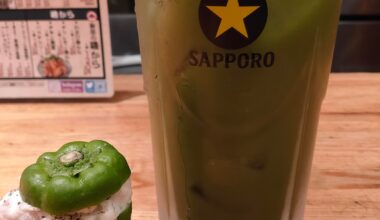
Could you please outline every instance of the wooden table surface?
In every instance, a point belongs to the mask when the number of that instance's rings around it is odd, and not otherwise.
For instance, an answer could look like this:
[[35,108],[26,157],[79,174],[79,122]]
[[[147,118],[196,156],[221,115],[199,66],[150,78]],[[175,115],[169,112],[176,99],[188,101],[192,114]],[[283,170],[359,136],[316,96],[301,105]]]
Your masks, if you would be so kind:
[[[101,139],[107,140],[119,148],[128,159],[134,173],[133,180],[134,220],[158,220],[155,191],[147,101],[143,88],[141,76],[133,75],[130,76],[117,76],[115,81],[117,92],[113,99],[108,100],[22,101],[0,101],[0,195],[11,189],[18,187],[19,177],[24,167],[32,163],[41,152],[52,151],[67,141]],[[360,74],[336,74],[331,77],[327,98],[324,103],[320,125],[309,193],[305,220],[380,220],[380,75]]]

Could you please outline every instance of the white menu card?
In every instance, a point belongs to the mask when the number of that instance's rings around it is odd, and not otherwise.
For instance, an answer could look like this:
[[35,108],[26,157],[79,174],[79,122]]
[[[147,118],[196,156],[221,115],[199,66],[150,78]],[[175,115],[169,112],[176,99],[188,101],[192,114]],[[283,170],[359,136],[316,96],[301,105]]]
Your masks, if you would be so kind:
[[107,0],[0,0],[0,98],[43,98],[66,97],[109,97],[113,95],[113,84],[110,39]]

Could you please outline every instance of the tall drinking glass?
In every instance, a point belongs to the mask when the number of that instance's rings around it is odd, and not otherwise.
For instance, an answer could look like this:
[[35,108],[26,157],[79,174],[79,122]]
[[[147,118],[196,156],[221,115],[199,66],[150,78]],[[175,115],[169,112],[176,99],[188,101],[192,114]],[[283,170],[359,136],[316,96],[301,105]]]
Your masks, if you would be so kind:
[[160,220],[302,220],[321,104],[325,94],[330,71],[339,15],[341,0],[136,0],[136,6],[146,92],[149,98]]

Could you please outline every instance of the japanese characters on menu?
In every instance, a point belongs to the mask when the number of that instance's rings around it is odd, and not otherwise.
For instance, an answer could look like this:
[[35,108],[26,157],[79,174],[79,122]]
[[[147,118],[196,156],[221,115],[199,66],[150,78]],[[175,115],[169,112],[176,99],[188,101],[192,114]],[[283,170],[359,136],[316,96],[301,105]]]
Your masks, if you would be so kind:
[[91,0],[0,0],[0,97],[10,98],[25,97],[75,97],[108,96],[112,95],[112,72],[108,20],[107,1]]

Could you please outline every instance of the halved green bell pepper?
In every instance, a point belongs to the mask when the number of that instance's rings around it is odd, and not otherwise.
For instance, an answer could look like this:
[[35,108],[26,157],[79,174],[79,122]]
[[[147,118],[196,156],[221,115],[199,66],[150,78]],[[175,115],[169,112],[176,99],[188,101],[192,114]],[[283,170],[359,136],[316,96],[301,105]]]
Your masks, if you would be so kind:
[[99,204],[117,192],[131,175],[131,171],[126,160],[113,146],[106,142],[97,140],[89,142],[73,142],[65,144],[58,151],[41,154],[36,163],[25,169],[21,177],[20,184],[20,191],[22,198],[26,203],[39,208],[52,215],[62,215],[80,210],[84,208]]

